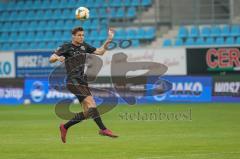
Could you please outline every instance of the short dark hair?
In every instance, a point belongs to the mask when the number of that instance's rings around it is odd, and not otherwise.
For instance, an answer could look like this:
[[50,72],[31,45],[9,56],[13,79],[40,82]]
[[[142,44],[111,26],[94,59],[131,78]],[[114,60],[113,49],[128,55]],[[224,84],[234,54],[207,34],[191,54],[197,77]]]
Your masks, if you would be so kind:
[[81,27],[76,27],[72,29],[72,35],[74,35],[79,31],[83,31],[85,30]]

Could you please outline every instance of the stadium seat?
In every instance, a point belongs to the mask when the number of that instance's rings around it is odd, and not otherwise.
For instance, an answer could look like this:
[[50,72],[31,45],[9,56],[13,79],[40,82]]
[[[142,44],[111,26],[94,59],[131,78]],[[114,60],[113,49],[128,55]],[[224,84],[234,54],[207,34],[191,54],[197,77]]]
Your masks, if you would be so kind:
[[118,8],[116,12],[116,13],[115,17],[118,18],[124,18],[124,14],[125,12],[123,8]]
[[93,42],[93,46],[97,48],[101,47],[101,41],[96,40]]
[[229,25],[225,25],[222,27],[222,31],[221,35],[225,37],[232,35],[231,34],[230,30],[230,26]]
[[198,37],[200,38],[197,38],[195,44],[198,45],[205,45],[205,42],[203,38],[202,37]]
[[140,0],[132,0],[131,6],[135,6],[136,7],[140,5],[140,3],[141,5]]
[[183,26],[181,26],[178,31],[178,38],[184,38],[188,37],[188,32],[187,28],[186,28]]
[[189,33],[189,37],[195,38],[199,36],[199,28],[197,26],[193,26],[193,28],[192,26]]
[[121,40],[126,39],[126,33],[124,29],[118,29],[115,34],[114,39]]
[[104,40],[106,39],[108,35],[107,30],[103,29],[104,30],[101,30],[98,36],[97,37],[97,38],[99,41]]
[[234,39],[233,37],[228,37],[225,42],[225,44],[230,45],[231,45],[235,44]]
[[144,39],[145,35],[145,30],[143,28],[139,28],[137,31],[136,36],[137,39]]
[[240,34],[240,26],[238,25],[233,25],[231,28],[231,35],[234,36],[239,36]]
[[147,28],[147,29],[145,33],[145,39],[151,39],[155,38],[156,34],[156,32],[155,28],[151,27]]
[[175,46],[183,46],[183,44],[184,44],[182,39],[181,38],[177,38],[175,41],[174,47]]
[[139,40],[135,39],[133,40],[132,41],[132,46],[135,47],[135,48],[140,46],[140,44]]
[[206,45],[213,45],[214,43],[214,39],[212,37],[208,37],[206,40]]
[[224,45],[224,38],[223,37],[219,37],[217,38],[216,39],[215,44],[220,45]]
[[194,45],[194,39],[192,38],[187,38],[186,42],[185,43],[186,46],[190,46]]
[[209,27],[203,27],[201,31],[201,36],[204,37],[210,37],[211,35],[211,31]]
[[168,47],[172,46],[172,42],[171,39],[164,39],[163,43],[163,47]]
[[136,39],[136,31],[134,29],[130,29],[126,31],[127,35],[127,37],[125,38],[130,39]]
[[112,0],[111,5],[113,7],[120,7],[124,4],[121,3],[124,3],[120,0]]
[[150,6],[152,4],[151,0],[141,0],[141,5],[147,7],[145,6]]
[[213,26],[211,29],[211,36],[213,37],[217,37],[221,36],[221,30],[219,26]]
[[236,42],[236,44],[240,45],[240,37],[237,37]]
[[130,18],[134,18],[136,15],[136,9],[134,7],[130,7],[129,9],[128,7],[127,13],[127,17]]

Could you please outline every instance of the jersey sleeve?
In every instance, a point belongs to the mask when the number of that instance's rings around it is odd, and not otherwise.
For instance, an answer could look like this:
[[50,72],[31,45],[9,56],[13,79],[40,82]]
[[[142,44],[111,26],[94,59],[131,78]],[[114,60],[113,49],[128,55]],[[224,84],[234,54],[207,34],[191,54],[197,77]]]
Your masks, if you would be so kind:
[[53,52],[53,54],[57,54],[59,56],[63,55],[66,51],[67,49],[66,44],[64,44],[60,46]]
[[86,43],[85,44],[86,48],[86,52],[92,54],[96,51],[96,48]]

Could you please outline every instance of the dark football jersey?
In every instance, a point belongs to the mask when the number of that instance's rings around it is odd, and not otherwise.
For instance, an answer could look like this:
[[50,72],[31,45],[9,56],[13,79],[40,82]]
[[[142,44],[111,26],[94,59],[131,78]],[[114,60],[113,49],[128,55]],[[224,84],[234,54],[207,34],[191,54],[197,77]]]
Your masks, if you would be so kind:
[[69,43],[65,43],[59,47],[54,51],[54,54],[56,54],[59,56],[64,56],[65,58],[65,66],[67,73],[68,80],[70,78],[82,78],[83,74],[84,76],[84,71],[86,59],[86,55],[89,54],[93,54],[96,49],[96,48],[84,42],[78,46],[75,45],[70,42]]

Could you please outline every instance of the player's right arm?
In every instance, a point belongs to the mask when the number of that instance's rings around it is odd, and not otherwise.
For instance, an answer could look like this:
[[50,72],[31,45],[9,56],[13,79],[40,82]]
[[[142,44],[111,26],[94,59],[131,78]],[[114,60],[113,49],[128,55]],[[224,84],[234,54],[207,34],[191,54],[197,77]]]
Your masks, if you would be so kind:
[[63,45],[57,48],[50,57],[49,60],[50,63],[55,63],[57,61],[64,62],[65,58],[66,57],[62,56],[66,49],[66,45],[63,44]]
[[53,53],[49,59],[50,64],[51,63],[55,63],[57,61],[64,62],[65,58],[64,56],[60,56],[54,53],[54,55]]

